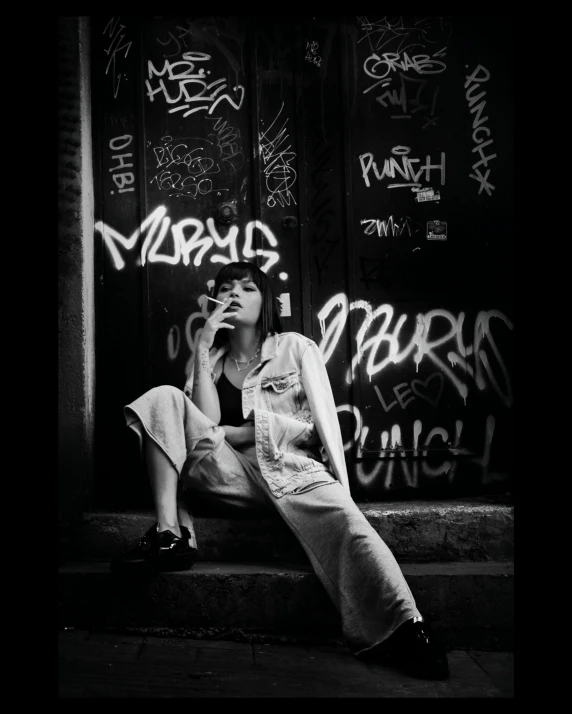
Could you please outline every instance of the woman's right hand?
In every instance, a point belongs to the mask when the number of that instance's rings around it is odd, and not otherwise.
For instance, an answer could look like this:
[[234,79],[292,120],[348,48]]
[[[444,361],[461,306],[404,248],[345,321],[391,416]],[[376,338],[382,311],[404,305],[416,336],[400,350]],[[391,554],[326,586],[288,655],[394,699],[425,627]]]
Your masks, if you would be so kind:
[[238,314],[235,312],[226,312],[231,302],[230,296],[225,299],[223,304],[216,307],[206,321],[201,334],[199,341],[204,347],[210,349],[212,347],[217,331],[222,328],[229,329],[234,329],[234,326],[223,321]]

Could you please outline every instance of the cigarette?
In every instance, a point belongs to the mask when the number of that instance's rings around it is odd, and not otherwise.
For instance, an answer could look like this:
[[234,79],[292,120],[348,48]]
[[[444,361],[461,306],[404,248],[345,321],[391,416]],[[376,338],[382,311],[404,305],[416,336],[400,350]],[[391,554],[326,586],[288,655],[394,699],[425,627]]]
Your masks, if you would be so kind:
[[215,302],[219,304],[224,305],[225,303],[221,301],[211,297],[207,296],[207,299]]

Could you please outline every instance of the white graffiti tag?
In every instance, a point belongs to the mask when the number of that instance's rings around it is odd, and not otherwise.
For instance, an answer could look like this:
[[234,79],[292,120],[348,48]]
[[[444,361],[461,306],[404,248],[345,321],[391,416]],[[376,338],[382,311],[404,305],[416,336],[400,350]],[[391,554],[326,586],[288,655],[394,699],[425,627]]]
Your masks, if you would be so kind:
[[[195,72],[195,62],[205,62],[211,59],[210,55],[200,52],[184,52],[181,60],[176,62],[164,61],[163,68],[159,70],[154,67],[152,61],[148,61],[148,78],[145,82],[149,99],[152,103],[156,94],[162,93],[167,104],[175,106],[167,111],[171,113],[184,111],[183,118],[199,111],[206,111],[209,115],[213,113],[218,104],[225,99],[235,110],[240,110],[243,103],[245,91],[242,85],[233,86],[232,90],[236,93],[235,100],[230,96],[226,78],[221,78],[208,83],[206,77],[207,71],[202,67]],[[153,88],[152,81],[156,77],[160,77],[157,87]],[[167,88],[164,78],[170,83]]]
[[[479,135],[484,132],[486,137],[490,136],[490,129],[486,126],[481,126],[488,120],[488,116],[482,117],[486,103],[485,97],[486,91],[481,92],[473,97],[474,89],[479,90],[482,84],[489,80],[490,74],[487,69],[479,64],[472,74],[467,76],[464,85],[470,113],[474,115],[472,126],[473,131],[472,138],[476,145],[471,152],[478,152],[480,159],[472,167],[474,172],[468,175],[479,183],[479,196],[485,190],[489,197],[495,188],[488,180],[490,169],[483,175],[480,170],[480,166],[488,167],[488,163],[497,157],[496,153],[485,155],[484,148],[493,144],[493,139],[486,140]],[[476,104],[481,98],[482,101]]]
[[[146,235],[140,250],[140,262],[143,267],[146,262],[176,265],[181,262],[187,267],[191,261],[191,253],[194,253],[193,266],[200,266],[204,257],[213,247],[223,250],[228,250],[228,255],[217,253],[210,256],[210,262],[226,264],[240,260],[238,246],[239,227],[231,226],[224,238],[219,234],[212,218],[206,219],[206,227],[199,218],[186,218],[172,225],[165,206],[158,206],[130,236],[126,237],[102,221],[95,223],[95,230],[100,233],[116,269],[120,270],[124,268],[125,262],[119,250],[118,245],[129,251],[133,249],[141,236]],[[268,258],[261,268],[265,273],[280,259],[277,250],[253,249],[254,232],[256,229],[272,248],[277,248],[277,240],[268,226],[258,220],[248,222],[244,230],[244,240],[241,253],[244,259],[248,260],[259,256]],[[171,230],[171,254],[159,253]],[[192,235],[187,238],[186,231],[191,231]]]
[[414,191],[422,185],[419,181],[424,171],[424,181],[428,183],[431,177],[431,170],[439,170],[441,186],[445,184],[445,153],[441,151],[440,162],[434,164],[430,163],[430,155],[426,156],[425,162],[416,173],[413,163],[418,163],[420,159],[407,157],[411,150],[408,146],[396,146],[392,148],[391,153],[401,158],[401,164],[393,157],[384,160],[384,166],[380,174],[372,152],[362,153],[359,157],[362,170],[362,174],[366,187],[370,187],[369,174],[372,168],[376,178],[380,181],[388,177],[394,179],[397,171],[406,181],[388,184],[386,188],[410,187]]
[[[356,350],[345,380],[350,383],[359,364],[363,361],[365,370],[370,379],[392,364],[398,364],[409,358],[413,359],[417,369],[424,358],[430,360],[454,386],[463,400],[467,399],[468,387],[465,381],[466,375],[472,378],[480,391],[487,387],[485,376],[505,406],[510,407],[512,403],[512,390],[510,377],[492,334],[490,322],[503,323],[509,330],[513,330],[513,322],[499,310],[482,311],[478,313],[474,326],[473,343],[469,346],[464,344],[462,331],[465,315],[462,311],[457,318],[447,310],[437,309],[416,316],[415,331],[408,344],[401,346],[399,335],[409,317],[402,313],[391,330],[395,309],[388,303],[374,309],[368,301],[358,300],[350,304],[346,294],[340,293],[330,299],[318,314],[322,336],[320,347],[326,362],[332,357],[346,325],[350,312],[361,309],[364,313],[364,319],[356,335]],[[450,350],[445,354],[450,366],[437,355],[437,349],[451,341],[456,351]],[[439,321],[442,333],[443,321],[448,330],[439,337],[433,339],[430,333],[439,329],[435,326]],[[374,323],[381,318],[382,323],[374,334]],[[498,369],[493,370],[493,356]],[[461,377],[453,368],[462,370]],[[385,356],[380,358],[379,352],[385,352]]]
[[410,68],[422,75],[437,74],[443,72],[446,68],[446,64],[435,57],[441,57],[445,47],[434,54],[432,57],[426,54],[414,55],[411,59],[407,53],[403,53],[403,58],[397,53],[385,53],[380,56],[374,53],[367,58],[364,63],[363,68],[367,76],[379,80],[368,89],[373,88],[389,75],[393,71],[401,70],[405,72]]
[[277,122],[284,107],[283,102],[280,110],[268,129],[259,135],[259,150],[263,161],[266,186],[269,192],[266,203],[270,207],[274,207],[277,203],[281,206],[288,205],[292,202],[297,205],[291,190],[297,178],[297,174],[294,168],[290,165],[296,158],[295,152],[291,150],[291,143],[285,148],[280,148],[289,139],[286,127],[289,118],[285,118],[280,128],[272,129]]
[[[441,426],[433,427],[423,436],[423,423],[418,418],[413,422],[411,435],[402,435],[402,429],[398,423],[374,435],[374,442],[379,438],[378,447],[379,452],[385,452],[385,458],[376,459],[368,470],[365,462],[359,460],[356,464],[356,474],[359,484],[367,487],[384,476],[384,489],[391,488],[399,470],[402,481],[410,488],[419,488],[419,473],[431,478],[447,475],[449,483],[453,483],[459,463],[459,456],[473,454],[468,462],[481,471],[481,483],[487,483],[503,476],[489,470],[491,449],[496,422],[494,415],[489,414],[485,420],[483,445],[481,455],[463,447],[462,438],[464,422],[457,418],[454,423],[454,433]],[[348,413],[353,417],[355,426],[353,437],[344,444],[344,450],[351,450],[355,441],[358,447],[357,454],[361,453],[365,442],[369,434],[369,427],[364,425],[362,414],[356,405],[344,404],[337,407],[338,414]],[[440,464],[430,463],[426,458],[431,447],[437,444],[442,447],[443,460]],[[406,448],[412,459],[401,458],[406,455]]]
[[114,100],[118,95],[122,73],[117,71],[116,63],[119,55],[124,49],[123,59],[127,58],[132,42],[124,42],[126,36],[123,32],[127,26],[119,24],[120,18],[112,17],[101,34],[106,34],[111,41],[109,47],[103,51],[110,57],[105,70],[106,76],[111,68],[111,73],[113,93]]

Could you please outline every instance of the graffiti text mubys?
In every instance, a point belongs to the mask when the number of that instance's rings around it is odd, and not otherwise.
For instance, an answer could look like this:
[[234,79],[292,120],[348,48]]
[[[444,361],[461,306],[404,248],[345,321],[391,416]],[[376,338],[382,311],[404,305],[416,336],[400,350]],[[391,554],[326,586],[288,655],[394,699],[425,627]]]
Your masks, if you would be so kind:
[[[510,377],[492,333],[492,325],[501,330],[513,330],[513,323],[505,314],[497,310],[480,311],[475,319],[472,344],[465,344],[463,333],[465,313],[461,311],[457,317],[447,310],[435,309],[423,314],[417,314],[415,328],[411,337],[405,345],[399,335],[409,318],[406,314],[401,314],[392,327],[394,308],[387,303],[375,309],[366,300],[357,300],[351,303],[343,292],[331,298],[318,313],[322,336],[320,347],[326,362],[332,357],[347,323],[350,312],[357,310],[364,311],[363,321],[356,334],[356,349],[346,376],[347,383],[351,383],[357,368],[362,362],[369,379],[393,364],[399,364],[412,357],[417,369],[425,357],[449,380],[465,403],[468,395],[467,376],[473,380],[479,390],[484,390],[490,385],[504,405],[508,407],[512,406],[512,390]],[[438,330],[440,337],[432,336]]]
[[[255,230],[259,232],[262,240],[266,241],[272,249],[277,247],[277,240],[268,226],[257,220],[250,221],[246,226],[243,233],[243,241],[240,254],[238,242],[239,230],[238,226],[231,226],[224,237],[220,235],[212,218],[206,219],[206,227],[199,218],[186,218],[172,225],[165,206],[158,206],[128,238],[100,220],[95,225],[95,230],[100,233],[116,269],[121,270],[126,265],[118,246],[130,252],[137,244],[141,236],[145,235],[140,251],[140,261],[143,266],[146,262],[176,265],[181,262],[186,266],[190,265],[192,252],[194,266],[200,266],[204,257],[213,247],[228,251],[226,255],[219,252],[210,255],[210,262],[225,264],[243,259],[249,260],[257,256],[266,257],[266,262],[259,267],[266,272],[280,259],[277,251],[260,248],[253,248]],[[169,229],[171,234],[170,241],[168,237]]]

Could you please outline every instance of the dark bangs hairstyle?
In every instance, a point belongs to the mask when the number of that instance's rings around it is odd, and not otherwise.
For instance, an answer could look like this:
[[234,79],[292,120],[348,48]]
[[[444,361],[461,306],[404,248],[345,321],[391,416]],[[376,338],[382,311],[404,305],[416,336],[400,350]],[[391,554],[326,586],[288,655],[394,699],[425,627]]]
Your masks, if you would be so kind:
[[[245,261],[227,263],[216,275],[212,296],[215,297],[224,282],[249,278],[257,287],[260,291],[262,296],[261,311],[257,326],[260,330],[261,344],[268,334],[282,333],[282,327],[276,298],[269,278],[256,264]],[[217,347],[228,343],[228,330],[222,329],[217,332],[214,343]]]

